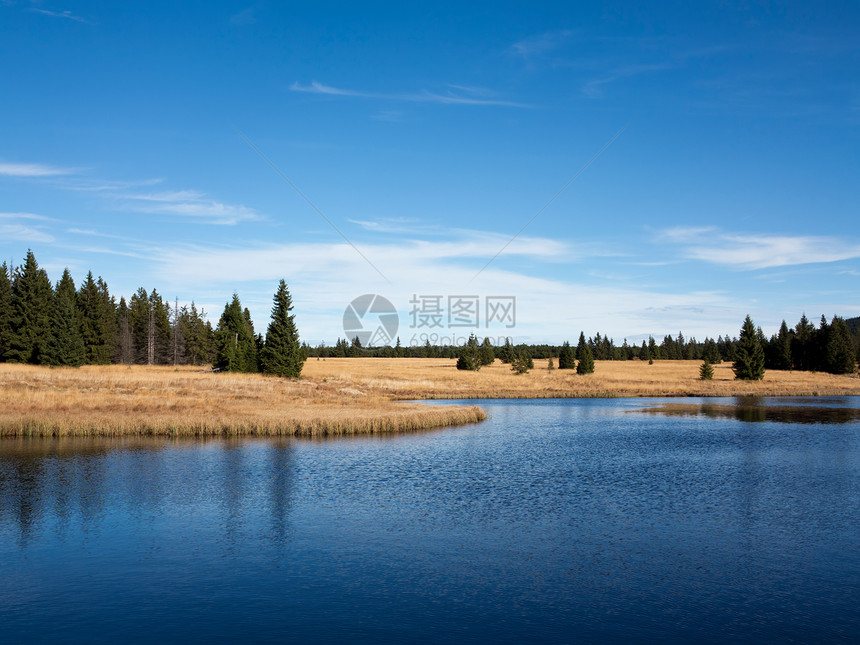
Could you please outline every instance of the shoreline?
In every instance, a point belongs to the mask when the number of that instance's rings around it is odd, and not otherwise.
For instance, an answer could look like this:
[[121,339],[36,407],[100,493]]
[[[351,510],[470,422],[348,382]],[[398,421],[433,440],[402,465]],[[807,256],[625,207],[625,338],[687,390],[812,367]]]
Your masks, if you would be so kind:
[[354,358],[307,361],[302,378],[291,380],[257,374],[211,373],[200,367],[148,366],[87,366],[76,369],[0,364],[0,437],[52,436],[151,437],[265,436],[323,437],[386,434],[429,430],[482,422],[488,415],[477,405],[424,405],[422,401],[456,401],[478,399],[671,398],[860,396],[860,377],[798,372],[768,372],[762,382],[735,381],[729,364],[716,365],[712,382],[697,379],[699,361],[658,361],[651,365],[634,361],[598,361],[595,374],[580,376],[568,370],[547,370],[545,361],[535,361],[537,367],[526,375],[516,375],[498,361],[478,372],[459,372],[451,359],[408,359]]

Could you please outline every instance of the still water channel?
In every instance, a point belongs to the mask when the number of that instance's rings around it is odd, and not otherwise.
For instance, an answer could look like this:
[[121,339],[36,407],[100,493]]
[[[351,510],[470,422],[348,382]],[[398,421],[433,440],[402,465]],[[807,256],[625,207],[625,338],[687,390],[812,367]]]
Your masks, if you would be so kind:
[[860,400],[841,399],[738,401],[732,399],[622,400],[479,401],[493,417],[483,424],[418,434],[331,440],[5,440],[0,443],[0,641],[5,642],[303,641],[326,642],[541,642],[610,641],[667,642],[856,641],[860,627]]

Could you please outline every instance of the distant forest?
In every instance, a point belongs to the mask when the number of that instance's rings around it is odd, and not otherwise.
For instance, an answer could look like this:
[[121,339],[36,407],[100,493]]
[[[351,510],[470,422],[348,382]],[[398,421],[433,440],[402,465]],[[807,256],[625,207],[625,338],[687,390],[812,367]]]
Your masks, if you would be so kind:
[[[835,315],[830,322],[822,315],[818,326],[812,325],[804,313],[795,327],[789,328],[784,320],[778,333],[768,339],[759,326],[757,330],[758,340],[765,353],[765,369],[819,371],[834,373],[852,373],[860,356],[860,317],[845,319]],[[716,339],[706,338],[701,342],[678,333],[677,337],[666,335],[659,344],[652,336],[640,345],[628,344],[626,339],[618,346],[611,337],[599,334],[586,339],[581,331],[579,341],[574,349],[576,361],[581,359],[585,344],[595,360],[705,360],[712,364],[735,361],[739,339],[734,336],[720,336]],[[403,347],[398,340],[394,347],[364,348],[356,337],[352,342],[339,338],[334,346],[323,345],[306,349],[310,357],[354,357],[367,356],[390,357],[429,357],[460,358],[461,348],[457,346],[433,346],[428,342],[421,346]],[[534,359],[558,358],[565,346],[544,344],[530,345],[523,344],[513,345],[508,341],[504,346],[494,348],[494,356],[509,364],[518,355],[527,354]]]
[[[54,285],[29,250],[23,264],[15,268],[0,263],[0,362],[58,365],[109,364],[211,365],[226,371],[266,371],[267,359],[270,371],[296,376],[305,357],[384,357],[459,358],[462,352],[459,346],[401,346],[399,338],[394,346],[363,348],[358,339],[338,339],[334,345],[299,346],[286,285],[281,281],[273,310],[273,322],[265,337],[255,332],[248,309],[243,307],[235,293],[214,328],[195,304],[180,306],[165,300],[156,290],[138,289],[127,302],[123,296],[117,301],[102,278],[94,278],[91,271],[77,288],[67,268]],[[805,370],[844,373],[853,372],[860,354],[860,317],[845,320],[835,315],[829,322],[823,315],[816,327],[804,314],[793,328],[783,322],[778,333],[767,339],[759,326],[758,340],[764,350],[766,369]],[[705,360],[712,364],[735,361],[739,339],[729,335],[703,339],[666,335],[659,343],[652,337],[638,345],[624,341],[619,345],[602,333],[587,339],[581,331],[574,355],[579,361],[586,346],[595,360]],[[570,345],[513,345],[510,341],[499,347],[482,346],[485,362],[489,355],[510,363],[519,355],[535,359],[559,358]]]

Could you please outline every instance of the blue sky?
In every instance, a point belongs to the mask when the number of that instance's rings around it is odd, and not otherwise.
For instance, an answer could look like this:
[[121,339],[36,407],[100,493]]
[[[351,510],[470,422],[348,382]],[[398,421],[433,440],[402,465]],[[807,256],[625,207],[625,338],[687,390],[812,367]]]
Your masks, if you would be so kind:
[[[19,263],[30,247],[55,281],[67,265],[78,282],[89,269],[105,278],[116,296],[155,286],[167,299],[202,304],[214,322],[235,290],[263,332],[278,278],[289,283],[301,336],[313,344],[341,337],[344,307],[362,293],[380,293],[396,304],[404,344],[423,333],[509,335],[519,342],[556,342],[598,332],[637,341],[646,336],[736,334],[747,312],[771,334],[783,318],[860,315],[860,39],[860,5],[851,2],[805,3],[506,3],[389,3],[171,2],[127,3],[0,0],[0,257]],[[515,296],[516,326],[428,330],[410,326],[413,295],[468,296]]]

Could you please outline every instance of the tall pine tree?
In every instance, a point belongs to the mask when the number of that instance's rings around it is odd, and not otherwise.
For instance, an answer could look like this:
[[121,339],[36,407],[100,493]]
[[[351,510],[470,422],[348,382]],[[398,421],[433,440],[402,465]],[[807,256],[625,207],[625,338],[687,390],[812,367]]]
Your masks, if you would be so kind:
[[53,303],[53,289],[46,272],[40,268],[32,251],[28,250],[23,266],[17,270],[13,282],[11,304],[11,329],[9,345],[6,351],[6,359],[11,362],[39,364],[44,362],[44,352],[50,338],[51,311]]
[[12,317],[12,288],[11,267],[7,267],[4,261],[0,266],[0,362],[4,362],[6,352],[8,348],[12,329],[11,323]]
[[83,337],[81,331],[81,321],[76,302],[76,294],[74,282],[67,267],[56,287],[51,318],[51,335],[45,350],[45,362],[50,365],[79,367],[85,360],[85,349]]
[[743,324],[735,353],[735,360],[733,364],[733,370],[737,379],[746,380],[762,380],[765,372],[765,355],[759,338],[759,334],[748,314]]
[[234,293],[232,301],[226,304],[215,332],[216,352],[214,367],[223,371],[248,372],[258,372],[257,349],[255,335],[253,327],[243,311],[238,295]]
[[295,324],[291,298],[285,281],[281,279],[275,294],[271,317],[260,359],[260,365],[263,372],[289,378],[296,378],[300,376],[304,361],[304,353],[301,348],[297,328]]
[[568,341],[565,341],[559,351],[558,364],[558,369],[575,369],[576,365],[575,363],[574,352]]

